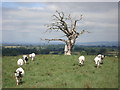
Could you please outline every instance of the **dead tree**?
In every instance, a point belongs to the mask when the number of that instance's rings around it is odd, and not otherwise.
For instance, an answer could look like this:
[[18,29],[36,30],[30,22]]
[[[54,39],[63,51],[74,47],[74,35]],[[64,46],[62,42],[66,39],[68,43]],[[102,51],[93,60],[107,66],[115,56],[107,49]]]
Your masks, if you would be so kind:
[[76,28],[77,24],[78,21],[82,20],[82,15],[78,18],[80,19],[75,20],[71,18],[70,13],[69,15],[65,17],[65,14],[63,12],[59,12],[57,10],[55,15],[53,15],[54,19],[53,20],[54,22],[52,24],[48,25],[47,26],[49,30],[57,30],[58,32],[58,30],[63,32],[67,38],[67,40],[63,39],[46,39],[44,40],[53,41],[61,41],[65,43],[64,54],[67,55],[71,55],[72,49],[75,44],[76,40],[78,37],[79,36],[85,32],[89,32],[88,31],[82,30],[81,32],[77,32]]

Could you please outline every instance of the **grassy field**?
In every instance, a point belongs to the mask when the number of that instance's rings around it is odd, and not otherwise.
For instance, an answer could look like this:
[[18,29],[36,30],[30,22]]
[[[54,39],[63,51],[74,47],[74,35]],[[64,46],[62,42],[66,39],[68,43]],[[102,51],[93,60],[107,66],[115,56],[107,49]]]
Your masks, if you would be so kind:
[[86,58],[85,65],[82,67],[81,68],[78,64],[78,55],[67,56],[61,55],[37,55],[34,61],[29,60],[29,64],[24,65],[23,67],[25,71],[25,75],[23,79],[23,84],[18,86],[16,84],[15,80],[14,73],[13,73],[16,69],[18,67],[16,63],[18,59],[22,57],[23,56],[5,56],[2,58],[3,62],[2,63],[3,71],[2,76],[3,74],[3,88],[118,88],[118,59],[114,57],[107,57],[104,59],[104,63],[99,69],[95,68],[95,64],[94,64],[93,60],[95,56],[85,56]]
[[2,57],[0,55],[0,90],[2,87],[2,72],[1,74],[2,70]]

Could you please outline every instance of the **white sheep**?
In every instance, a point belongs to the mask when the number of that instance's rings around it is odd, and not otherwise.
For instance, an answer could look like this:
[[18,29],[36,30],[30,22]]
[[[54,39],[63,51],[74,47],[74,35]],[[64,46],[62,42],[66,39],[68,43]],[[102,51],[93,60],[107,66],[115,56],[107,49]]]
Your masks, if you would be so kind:
[[105,56],[106,55],[99,54],[98,57],[102,59],[101,60],[100,64],[103,64],[103,60]]
[[82,65],[84,64],[85,58],[84,56],[80,56],[79,59],[79,64]]
[[28,61],[28,56],[27,55],[23,55],[23,59],[25,63],[25,65]]
[[35,57],[35,53],[31,53],[33,54],[29,54],[29,56],[33,61]]
[[22,79],[25,73],[23,69],[24,68],[18,67],[20,68],[17,68],[15,72],[14,72],[16,80],[16,84],[18,85],[22,83]]
[[101,57],[97,56],[96,56],[94,60],[96,65],[97,65],[97,68],[99,68],[101,60]]
[[101,64],[103,63],[104,55],[99,54],[99,55],[96,56],[94,60],[96,65],[97,65],[97,69],[100,65]]
[[24,60],[22,59],[18,59],[17,64],[18,66],[22,66],[24,64]]

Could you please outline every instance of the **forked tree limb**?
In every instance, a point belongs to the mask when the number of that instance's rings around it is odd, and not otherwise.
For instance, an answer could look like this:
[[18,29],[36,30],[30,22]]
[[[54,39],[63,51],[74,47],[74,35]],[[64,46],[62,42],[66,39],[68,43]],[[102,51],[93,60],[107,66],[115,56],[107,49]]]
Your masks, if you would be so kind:
[[80,18],[81,19],[74,20],[74,22],[72,26],[73,27],[72,30],[74,32],[76,32],[76,28],[77,24],[78,21],[82,20],[82,14]]

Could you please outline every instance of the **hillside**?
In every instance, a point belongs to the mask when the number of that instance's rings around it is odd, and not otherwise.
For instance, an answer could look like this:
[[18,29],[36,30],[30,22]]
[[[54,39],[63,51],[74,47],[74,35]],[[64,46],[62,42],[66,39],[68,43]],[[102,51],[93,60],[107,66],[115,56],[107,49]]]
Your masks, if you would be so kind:
[[104,59],[104,63],[101,67],[97,69],[94,64],[93,60],[95,56],[86,55],[85,57],[86,57],[85,65],[82,67],[81,68],[78,64],[78,55],[67,56],[61,55],[37,55],[35,59],[35,61],[29,61],[29,64],[24,65],[23,67],[25,71],[25,76],[24,76],[22,85],[16,86],[15,78],[14,76],[14,72],[18,66],[17,65],[16,63],[18,59],[22,57],[23,56],[4,56],[3,59],[3,75],[2,73],[3,79],[3,88],[117,88],[118,86],[118,59],[114,57],[107,57]]
[[100,42],[89,42],[81,43],[77,43],[77,45],[92,46],[118,46],[118,42],[110,41],[112,42],[106,41],[102,41]]
[[[62,42],[57,42],[53,41],[55,42],[51,42],[47,43],[49,42],[46,42],[42,43],[44,42],[34,43],[36,42],[25,43],[19,42],[15,43],[11,43],[3,42],[2,45],[5,46],[15,46],[24,45],[22,46],[27,45],[31,45],[35,46],[42,45],[56,45],[63,44],[64,46],[64,43]],[[118,42],[116,41],[110,41],[112,42],[108,41],[100,41],[98,42],[76,42],[76,45],[80,45],[89,46],[118,46]]]

